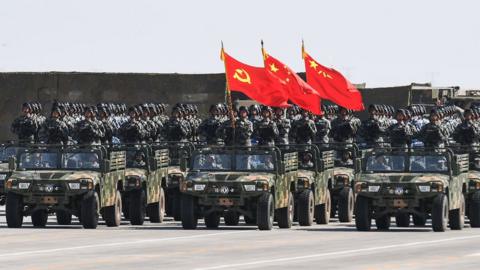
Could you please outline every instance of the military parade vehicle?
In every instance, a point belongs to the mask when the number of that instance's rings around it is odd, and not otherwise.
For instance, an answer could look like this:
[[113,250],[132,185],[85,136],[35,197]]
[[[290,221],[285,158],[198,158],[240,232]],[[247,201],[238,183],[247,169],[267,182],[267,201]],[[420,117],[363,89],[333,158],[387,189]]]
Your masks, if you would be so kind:
[[354,206],[355,202],[354,185],[355,178],[354,161],[359,154],[359,149],[357,145],[352,143],[327,143],[329,144],[322,143],[317,146],[323,151],[335,151],[333,175],[334,174],[332,181],[329,182],[329,187],[331,198],[331,209],[330,213],[332,218],[337,214],[340,222],[351,222],[353,219]]
[[315,145],[306,144],[302,145],[296,145],[291,145],[279,146],[284,152],[292,151],[297,152],[299,157],[298,168],[299,166],[297,182],[292,185],[292,192],[294,193],[295,213],[296,218],[301,226],[311,226],[315,218],[317,224],[329,224],[331,205],[331,196],[329,188],[329,183],[333,180],[334,172],[334,153],[332,150],[322,151]]
[[186,171],[182,171],[180,168],[180,157],[183,156],[183,158],[188,159],[192,152],[195,148],[194,144],[187,142],[160,142],[152,145],[153,149],[162,149],[166,148],[168,149],[170,161],[169,161],[167,182],[165,186],[166,211],[166,215],[174,218],[175,221],[180,221],[181,217],[181,211],[180,207],[181,201],[180,182],[186,175]]
[[462,190],[463,186],[468,176],[468,154],[455,154],[451,149],[438,149],[432,150],[420,148],[407,149],[381,149],[377,148],[365,151],[362,158],[355,161],[355,167],[359,172],[355,186],[356,196],[355,215],[356,228],[361,231],[370,230],[372,217],[378,229],[383,230],[389,229],[391,216],[401,214],[402,219],[397,219],[397,224],[402,222],[405,227],[410,221],[410,215],[413,215],[415,225],[424,225],[426,218],[431,216],[433,231],[445,231],[448,223],[451,229],[458,230],[463,229],[465,216],[465,200]]
[[21,146],[16,145],[13,143],[8,143],[0,145],[0,205],[4,205],[6,201],[5,190],[4,191],[5,182],[10,176],[12,172],[9,168],[8,163],[10,157],[15,156],[17,151],[20,147]]
[[72,215],[77,216],[84,228],[97,228],[99,213],[103,216],[107,226],[119,226],[121,221],[122,203],[120,190],[125,179],[125,151],[112,151],[103,146],[97,145],[73,146],[31,145],[19,151],[16,156],[9,159],[9,169],[13,172],[5,184],[5,189],[7,193],[6,218],[8,227],[21,227],[25,216],[31,216],[32,222],[35,227],[45,227],[49,213],[56,213],[57,221],[59,225],[67,225],[71,223]]
[[151,223],[159,223],[163,222],[165,210],[165,195],[164,190],[168,177],[168,168],[169,162],[168,149],[162,149],[154,150],[149,145],[143,144],[138,144],[134,145],[129,145],[115,146],[115,150],[121,150],[126,152],[126,162],[125,179],[121,190],[123,207],[122,208],[124,217],[130,220],[131,225],[142,225],[147,215]]
[[204,217],[206,226],[210,228],[218,227],[222,215],[228,225],[238,223],[238,216],[242,215],[251,223],[255,222],[260,230],[271,230],[275,218],[280,228],[288,228],[292,226],[294,211],[294,197],[290,188],[297,182],[298,161],[296,152],[282,153],[278,147],[239,147],[216,147],[196,149],[192,154],[190,159],[181,159],[181,171],[189,170],[186,178],[180,182],[180,189],[182,193],[181,214],[182,226],[186,229],[196,229],[199,218]]

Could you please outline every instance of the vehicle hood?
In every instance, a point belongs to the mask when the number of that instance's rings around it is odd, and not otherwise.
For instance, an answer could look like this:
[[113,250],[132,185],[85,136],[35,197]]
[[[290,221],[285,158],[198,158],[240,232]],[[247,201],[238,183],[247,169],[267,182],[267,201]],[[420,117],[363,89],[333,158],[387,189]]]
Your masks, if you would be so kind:
[[10,178],[14,179],[29,180],[74,180],[83,178],[94,179],[99,179],[102,174],[100,172],[90,171],[62,171],[58,170],[54,171],[45,171],[17,171],[12,174]]
[[136,168],[126,168],[125,175],[126,177],[133,176],[145,176],[147,173],[148,172],[144,169]]
[[473,179],[480,180],[480,172],[478,171],[469,171],[468,174],[468,179]]
[[446,185],[448,185],[449,179],[449,175],[437,174],[425,174],[403,173],[384,173],[382,174],[362,174],[359,179],[359,181],[373,182],[380,183],[425,183],[434,181],[438,181],[442,182]]
[[354,170],[352,168],[344,167],[335,167],[334,170],[334,176],[341,175],[345,175],[349,177],[349,179],[353,179],[354,174]]
[[274,181],[275,175],[271,173],[259,172],[256,173],[248,172],[193,172],[187,175],[189,180],[198,181],[216,181],[220,182],[231,181],[238,181],[245,182],[261,180],[268,181]]
[[314,171],[304,170],[298,170],[298,178],[302,178],[313,179],[315,177],[315,173]]

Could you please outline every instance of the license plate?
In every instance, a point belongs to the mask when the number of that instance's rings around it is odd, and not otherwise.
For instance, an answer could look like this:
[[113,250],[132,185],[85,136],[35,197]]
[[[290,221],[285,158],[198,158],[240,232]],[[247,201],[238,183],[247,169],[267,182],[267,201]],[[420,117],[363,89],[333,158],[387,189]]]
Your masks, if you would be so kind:
[[54,204],[58,203],[58,199],[54,197],[50,196],[46,196],[41,198],[41,202],[44,204]]
[[394,199],[393,202],[393,206],[397,208],[404,208],[408,206],[407,201],[402,199]]
[[218,201],[219,205],[226,206],[230,206],[234,205],[234,203],[232,199],[224,198],[219,198]]

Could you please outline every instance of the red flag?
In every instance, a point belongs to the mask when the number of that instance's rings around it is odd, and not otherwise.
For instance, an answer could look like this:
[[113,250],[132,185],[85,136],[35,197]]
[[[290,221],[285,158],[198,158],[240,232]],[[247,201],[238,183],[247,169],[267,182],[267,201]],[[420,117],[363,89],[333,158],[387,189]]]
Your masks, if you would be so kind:
[[322,114],[321,107],[321,94],[307,83],[291,69],[280,61],[269,55],[263,50],[265,69],[269,70],[268,74],[273,77],[277,78],[283,82],[288,92],[289,99],[295,104],[315,114]]
[[321,91],[325,94],[324,98],[329,100],[343,107],[357,111],[364,110],[364,107],[361,94],[358,89],[354,86],[339,72],[331,68],[326,67],[320,64],[304,51],[303,52],[303,57],[305,64],[307,82],[317,90]]
[[284,90],[284,85],[277,79],[272,78],[269,76],[264,68],[250,66],[240,62],[230,56],[222,50],[221,57],[224,62],[228,88],[232,91],[242,92],[250,98],[264,105],[278,107],[288,107],[288,98],[287,94]]

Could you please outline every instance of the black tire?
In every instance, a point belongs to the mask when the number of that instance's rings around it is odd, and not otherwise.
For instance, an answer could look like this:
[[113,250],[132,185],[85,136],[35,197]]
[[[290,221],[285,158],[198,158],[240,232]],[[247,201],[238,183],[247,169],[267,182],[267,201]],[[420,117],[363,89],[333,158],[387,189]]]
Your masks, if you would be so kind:
[[122,198],[122,211],[124,219],[128,220],[130,219],[129,204],[129,199],[127,196],[123,195]]
[[57,224],[60,225],[71,225],[72,220],[72,216],[71,212],[64,210],[57,210],[56,213]]
[[130,193],[129,199],[129,215],[130,223],[133,225],[143,225],[146,215],[146,196],[145,192],[142,188],[141,190],[135,191]]
[[450,229],[453,230],[461,230],[464,228],[465,218],[465,200],[463,195],[462,193],[460,199],[461,201],[460,208],[449,211],[449,221]]
[[391,216],[387,214],[376,218],[375,220],[376,226],[378,230],[389,230],[391,221],[390,217]]
[[99,198],[97,193],[96,192],[92,192],[84,197],[81,203],[80,219],[83,227],[86,229],[95,229],[98,225],[99,216],[98,212],[100,203],[99,202]]
[[351,222],[353,218],[353,212],[354,204],[355,204],[353,191],[350,187],[346,187],[341,190],[341,191],[339,195],[338,204],[338,217],[340,222]]
[[421,227],[425,226],[426,224],[427,219],[426,214],[418,215],[419,214],[414,214],[412,215],[414,226]]
[[[122,208],[122,204],[121,195],[119,191],[116,192],[115,204],[111,206],[107,207],[104,208],[104,218],[107,226],[110,227],[116,227],[120,225],[121,223]],[[131,219],[132,217],[131,215],[134,213],[130,213],[130,217]],[[132,204],[132,200],[130,200],[130,204]]]
[[36,210],[32,212],[31,217],[32,223],[34,227],[45,227],[47,223],[48,219],[48,215],[47,211],[42,209],[43,210]]
[[196,208],[196,204],[195,199],[193,196],[189,195],[185,195],[181,197],[181,217],[182,227],[185,229],[196,229],[197,225],[198,225],[198,221],[195,210]]
[[165,214],[165,194],[163,188],[160,188],[160,197],[158,202],[150,204],[147,207],[147,213],[149,217],[150,222],[153,223],[163,223],[164,218]]
[[294,212],[294,200],[293,195],[290,191],[288,194],[288,206],[277,210],[278,216],[278,224],[279,228],[290,228],[292,227]]
[[257,204],[257,225],[260,230],[271,230],[273,226],[274,214],[275,208],[273,195],[269,193],[263,193],[259,198]]
[[6,211],[6,216],[7,224],[9,228],[19,228],[22,226],[23,222],[23,207],[24,209],[23,201],[23,197],[10,192],[8,194],[7,192]]
[[324,204],[316,205],[315,208],[315,219],[317,224],[327,224],[329,223],[331,207],[331,201],[330,192],[327,188],[326,198],[326,202]]
[[448,206],[448,199],[445,194],[440,194],[434,198],[431,216],[432,216],[432,229],[436,232],[443,232],[446,230],[448,222],[449,211]]
[[172,208],[173,212],[173,217],[175,221],[179,221],[182,220],[182,210],[181,206],[182,198],[183,196],[179,193],[175,193],[173,196]]
[[361,196],[357,196],[355,204],[355,221],[356,227],[358,231],[369,231],[371,228],[371,215],[370,210],[369,199],[365,197]]
[[410,214],[406,212],[400,211],[396,213],[395,218],[397,227],[409,227],[410,225]]
[[314,217],[315,204],[314,199],[314,195],[312,191],[310,190],[303,190],[298,196],[297,206],[298,216],[298,221],[300,226],[312,226]]
[[204,219],[205,224],[207,228],[209,228],[214,229],[219,227],[220,221],[220,215],[216,212],[211,212],[211,213],[205,216]]
[[224,221],[226,225],[231,226],[237,226],[239,223],[240,216],[237,211],[229,210],[224,213]]
[[471,227],[477,228],[480,227],[480,191],[476,191],[472,196],[470,200],[469,207],[469,215],[470,223]]

